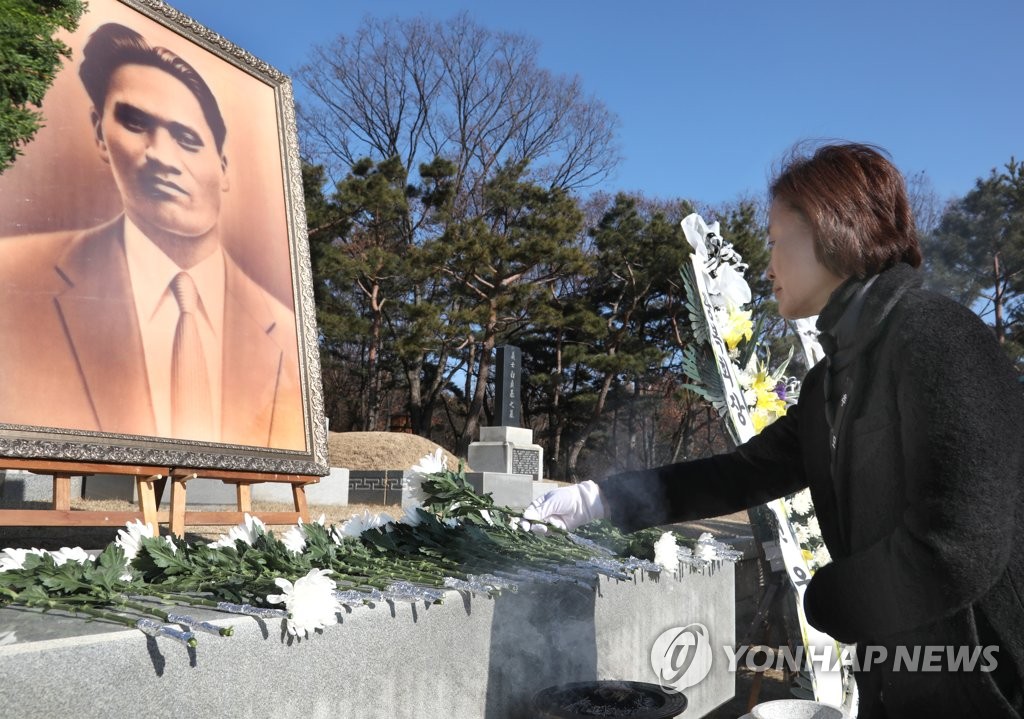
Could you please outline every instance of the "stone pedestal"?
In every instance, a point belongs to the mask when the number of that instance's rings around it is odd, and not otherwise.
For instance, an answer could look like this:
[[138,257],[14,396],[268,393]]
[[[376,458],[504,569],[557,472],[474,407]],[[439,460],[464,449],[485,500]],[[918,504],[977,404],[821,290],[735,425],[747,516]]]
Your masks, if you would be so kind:
[[478,472],[490,472],[511,475],[527,475],[533,480],[539,481],[543,479],[543,448],[533,443],[533,433],[530,429],[507,426],[495,426],[480,428],[480,441],[470,444],[468,451],[468,465]]
[[525,509],[534,499],[532,476],[528,475],[493,472],[467,472],[464,476],[477,494],[490,493],[496,505],[508,507],[519,510]]

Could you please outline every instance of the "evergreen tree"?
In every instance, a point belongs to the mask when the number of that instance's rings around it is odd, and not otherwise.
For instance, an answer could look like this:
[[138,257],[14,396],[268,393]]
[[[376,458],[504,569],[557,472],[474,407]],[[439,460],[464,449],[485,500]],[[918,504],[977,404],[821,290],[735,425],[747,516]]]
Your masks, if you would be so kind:
[[[674,337],[686,332],[679,268],[691,252],[677,220],[689,209],[673,212],[671,221],[663,210],[632,196],[619,193],[592,232],[591,262],[594,270],[581,287],[581,303],[597,314],[573,329],[564,352],[566,366],[570,368],[565,377],[568,408],[572,410],[575,419],[567,429],[571,439],[566,443],[565,471],[569,478],[578,479],[581,453],[593,439],[600,437],[607,451],[604,459],[627,466],[633,463],[632,450],[640,417],[649,410],[655,395],[651,390],[659,386],[674,353]],[[624,438],[620,437],[616,417],[621,412],[624,418]],[[621,438],[627,450],[621,459],[615,447]]]
[[466,358],[466,419],[460,434],[459,450],[463,451],[474,441],[487,409],[486,401],[491,375],[492,352],[496,345],[513,339],[534,321],[531,309],[544,303],[552,284],[583,267],[584,256],[574,241],[582,223],[582,216],[574,200],[563,189],[546,187],[522,180],[526,164],[518,163],[501,169],[482,192],[480,213],[468,220],[450,222],[446,232],[430,247],[435,261],[427,264],[442,267],[460,301],[458,313],[450,317],[464,333],[464,346],[470,355]]
[[10,166],[21,152],[20,148],[30,141],[43,123],[42,113],[38,110],[64,59],[70,58],[71,50],[66,44],[52,37],[60,29],[74,31],[86,6],[79,0],[0,0],[0,172]]
[[971,191],[947,207],[935,231],[925,238],[924,249],[930,285],[973,309],[992,324],[996,336],[1014,360],[1021,361],[1023,347],[1018,344],[1024,315],[1024,198],[1024,165],[1011,158],[1002,171],[992,170],[988,177],[979,178]]

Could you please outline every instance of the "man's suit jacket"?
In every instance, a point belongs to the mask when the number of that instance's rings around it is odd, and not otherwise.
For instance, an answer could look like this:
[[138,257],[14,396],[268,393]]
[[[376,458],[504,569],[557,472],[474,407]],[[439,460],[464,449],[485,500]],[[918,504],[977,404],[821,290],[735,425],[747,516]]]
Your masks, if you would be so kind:
[[[156,434],[144,354],[124,248],[123,217],[85,231],[61,232],[0,240],[0,423],[149,436]],[[222,386],[222,443],[300,450],[306,449],[294,313],[256,283],[225,253],[225,293]]]

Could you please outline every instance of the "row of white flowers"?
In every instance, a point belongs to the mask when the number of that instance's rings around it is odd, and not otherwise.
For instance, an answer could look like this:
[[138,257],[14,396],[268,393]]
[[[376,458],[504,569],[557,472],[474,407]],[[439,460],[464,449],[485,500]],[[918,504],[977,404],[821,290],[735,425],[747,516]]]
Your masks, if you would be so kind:
[[[232,631],[182,614],[134,601],[152,590],[164,600],[285,621],[288,634],[302,639],[337,623],[341,611],[385,600],[401,602],[441,601],[448,590],[488,593],[514,589],[522,582],[577,582],[591,587],[599,574],[626,580],[635,571],[678,573],[684,565],[702,568],[715,561],[736,559],[739,554],[705,534],[692,546],[679,546],[673,533],[663,533],[653,549],[655,562],[620,556],[586,538],[562,532],[540,537],[524,528],[519,515],[471,492],[460,474],[449,471],[441,450],[422,459],[408,475],[418,482],[445,479],[459,496],[441,507],[440,515],[423,507],[408,508],[399,520],[386,513],[361,513],[337,525],[328,526],[324,515],[309,523],[300,522],[276,537],[259,518],[246,514],[243,521],[207,545],[191,545],[156,533],[153,526],[139,521],[129,522],[104,552],[88,552],[80,547],[65,547],[58,551],[8,548],[0,555],[0,604],[24,602],[130,625],[150,634],[194,644],[196,631],[227,635]],[[320,557],[368,556],[368,548],[387,546],[394,538],[416,542],[418,528],[429,520],[432,541],[443,540],[449,531],[465,552],[478,551],[466,532],[483,531],[509,538],[526,553],[527,564],[518,567],[513,556],[507,569],[475,575],[425,577],[432,585],[398,578],[373,586],[358,583],[358,571],[346,568],[350,565],[317,566]],[[142,578],[145,572],[173,564],[182,572],[197,554],[213,565],[235,567],[250,553],[270,566],[293,563],[297,570],[259,579],[264,590],[249,599],[252,604],[218,601],[181,593],[162,584],[150,585]],[[45,587],[54,584],[54,568],[63,568],[68,562],[82,565],[77,574],[65,572],[56,585],[85,587],[94,573],[112,592],[107,600],[88,598],[62,603],[59,595],[47,599]],[[370,557],[382,576],[388,576],[387,554]],[[34,583],[31,576],[12,576],[19,573],[41,572],[46,578]],[[497,555],[485,557],[482,566],[494,567]]]

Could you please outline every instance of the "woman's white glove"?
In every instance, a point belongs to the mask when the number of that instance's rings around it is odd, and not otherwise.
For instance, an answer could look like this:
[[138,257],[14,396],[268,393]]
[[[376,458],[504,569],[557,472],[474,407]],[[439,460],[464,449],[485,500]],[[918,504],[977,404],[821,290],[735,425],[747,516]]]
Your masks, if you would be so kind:
[[520,526],[525,529],[543,534],[547,532],[547,526],[535,522],[543,522],[570,531],[588,522],[607,517],[598,486],[595,482],[587,480],[581,483],[555,489],[538,498],[525,509]]

